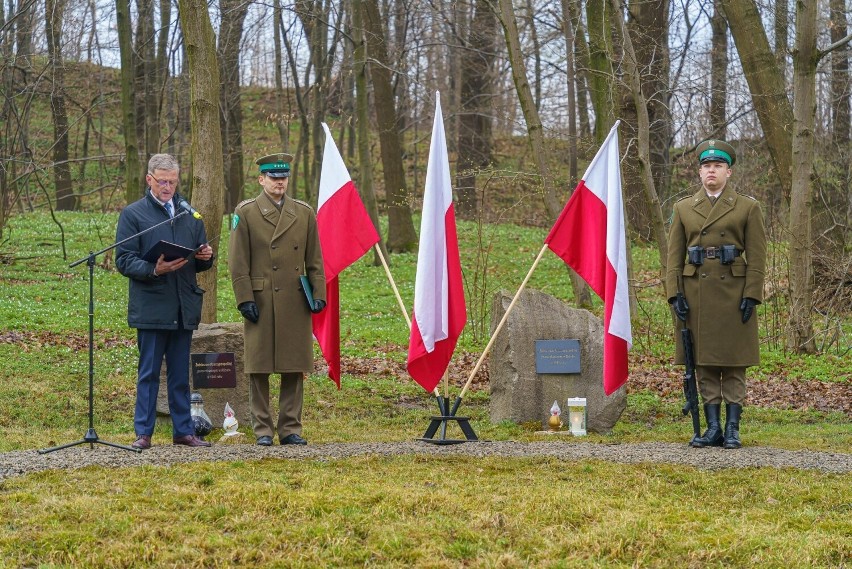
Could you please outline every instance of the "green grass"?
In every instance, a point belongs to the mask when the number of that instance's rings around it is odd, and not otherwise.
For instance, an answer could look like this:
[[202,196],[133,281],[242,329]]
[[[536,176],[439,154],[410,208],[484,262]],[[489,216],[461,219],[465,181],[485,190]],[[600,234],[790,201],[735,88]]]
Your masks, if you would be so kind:
[[7,481],[2,485],[0,555],[8,566],[81,567],[177,566],[200,567],[332,567],[379,566],[406,567],[783,567],[838,567],[851,559],[852,491],[848,476],[820,475],[789,470],[747,469],[711,472],[668,466],[614,464],[592,461],[569,463],[554,459],[514,459],[442,457],[367,457],[340,460],[278,460],[105,470],[99,468],[43,473]]
[[[457,567],[631,567],[782,567],[837,567],[851,562],[850,476],[764,468],[709,472],[673,465],[628,465],[586,461],[408,456],[386,458],[365,456],[347,459],[264,461],[112,469],[94,468],[33,474],[0,482],[0,567],[321,567],[328,566]],[[62,213],[57,216],[65,231],[65,258],[57,227],[42,213],[15,216],[0,246],[0,451],[40,448],[80,439],[88,423],[88,270],[85,264],[69,269],[68,264],[112,243],[116,214]],[[311,376],[306,385],[304,432],[311,443],[405,441],[421,436],[436,408],[429,395],[398,370],[405,357],[408,331],[382,267],[372,267],[370,254],[341,275],[343,356],[360,363],[357,374],[344,373],[341,391],[323,375]],[[135,332],[126,326],[127,280],[100,259],[95,269],[95,425],[102,440],[131,443],[136,361]],[[470,319],[458,351],[478,354],[486,344],[491,298],[498,289],[516,290],[541,247],[544,229],[462,222],[459,231]],[[848,453],[852,443],[849,417],[837,412],[801,411],[749,406],[745,409],[742,434],[745,445]],[[661,292],[655,253],[650,247],[633,247],[639,303],[634,322],[633,364],[661,377],[673,377],[671,320]],[[692,429],[681,413],[679,378],[667,393],[631,388],[625,413],[610,435],[591,434],[585,441],[608,444],[654,441],[685,443]],[[843,355],[795,356],[767,341],[770,328],[762,325],[763,363],[751,376],[850,382],[852,361]],[[488,391],[470,390],[462,407],[481,439],[536,441],[538,425],[490,422]],[[570,302],[571,293],[564,263],[548,252],[528,285]],[[218,320],[238,321],[227,271],[227,230],[219,249]],[[412,308],[416,256],[394,255],[391,269],[408,311]],[[155,445],[170,440],[170,427],[157,426]],[[759,308],[762,320],[770,321],[771,303]]]

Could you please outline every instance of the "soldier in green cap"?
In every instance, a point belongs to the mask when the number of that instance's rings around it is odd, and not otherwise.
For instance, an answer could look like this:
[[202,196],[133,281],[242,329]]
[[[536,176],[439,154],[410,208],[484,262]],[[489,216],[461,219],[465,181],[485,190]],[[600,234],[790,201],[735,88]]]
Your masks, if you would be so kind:
[[[762,302],[766,259],[766,240],[763,217],[760,206],[753,198],[737,193],[728,183],[736,157],[735,149],[723,140],[709,139],[700,143],[697,148],[701,188],[694,194],[675,203],[669,235],[666,282],[667,298],[677,316],[693,332],[697,383],[704,405],[707,428],[703,435],[694,437],[690,444],[694,447],[719,446],[731,449],[741,447],[739,432],[742,407],[746,394],[745,368],[759,364],[758,322],[754,307]],[[677,341],[676,363],[684,364],[683,346]],[[721,403],[726,403],[724,430],[721,425]]]
[[[260,194],[237,205],[234,212],[229,249],[229,265],[237,306],[244,318],[245,371],[249,378],[252,424],[258,445],[270,446],[276,430],[281,444],[308,444],[301,436],[304,374],[313,371],[312,314],[324,310],[326,295],[325,278],[315,213],[308,204],[286,196],[292,158],[290,154],[275,154],[258,158]],[[272,372],[281,374],[278,420],[273,423],[269,402],[269,376]],[[310,307],[300,283],[304,274],[312,287],[313,299]]]

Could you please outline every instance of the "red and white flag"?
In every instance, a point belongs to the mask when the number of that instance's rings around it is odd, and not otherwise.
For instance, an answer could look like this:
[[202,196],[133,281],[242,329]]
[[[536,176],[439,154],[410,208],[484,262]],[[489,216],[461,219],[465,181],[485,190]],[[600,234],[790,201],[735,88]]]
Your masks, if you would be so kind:
[[623,209],[618,136],[617,131],[620,120],[613,127],[545,240],[550,249],[575,270],[605,302],[603,383],[605,394],[610,395],[627,381],[627,353],[632,343],[627,274],[627,255]]
[[327,125],[322,123],[326,138],[320,180],[317,214],[317,221],[320,244],[322,249],[327,291],[327,306],[323,312],[312,315],[314,333],[329,368],[329,376],[340,388],[340,336],[339,273],[359,259],[379,241],[379,236],[354,185]]
[[415,284],[414,311],[408,354],[407,368],[413,379],[428,391],[432,391],[445,373],[466,320],[466,311],[456,229],[448,156],[439,94],[436,94],[436,105],[423,204],[417,268]]

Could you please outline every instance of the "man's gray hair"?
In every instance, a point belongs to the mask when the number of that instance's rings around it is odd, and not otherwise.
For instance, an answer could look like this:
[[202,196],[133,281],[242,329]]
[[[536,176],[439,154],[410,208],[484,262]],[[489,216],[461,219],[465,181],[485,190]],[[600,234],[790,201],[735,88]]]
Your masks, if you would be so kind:
[[169,154],[153,154],[149,160],[148,165],[148,173],[153,174],[156,170],[179,171],[179,166],[176,158]]

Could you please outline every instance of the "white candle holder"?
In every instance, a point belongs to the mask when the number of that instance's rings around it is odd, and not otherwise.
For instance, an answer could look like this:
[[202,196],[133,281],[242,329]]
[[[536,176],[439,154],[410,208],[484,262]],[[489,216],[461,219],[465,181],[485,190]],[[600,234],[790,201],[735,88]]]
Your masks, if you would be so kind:
[[586,427],[587,403],[586,398],[568,398],[566,402],[566,406],[568,410],[569,422],[569,429],[572,435],[577,436],[584,436],[587,434]]

